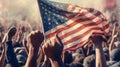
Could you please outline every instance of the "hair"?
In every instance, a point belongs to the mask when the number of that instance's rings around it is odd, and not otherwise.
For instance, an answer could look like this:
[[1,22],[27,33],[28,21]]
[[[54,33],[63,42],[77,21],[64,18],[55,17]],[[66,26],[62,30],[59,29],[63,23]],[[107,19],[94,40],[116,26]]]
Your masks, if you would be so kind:
[[83,54],[79,54],[77,55],[76,55],[73,61],[74,62],[78,62],[83,63],[84,58],[85,58]]
[[73,60],[73,58],[71,53],[67,52],[68,53],[65,53],[64,63],[67,64],[65,63],[70,64]]
[[72,63],[68,66],[71,67],[85,67],[80,63]]
[[89,56],[84,59],[84,67],[95,67],[95,55],[91,55]]
[[116,49],[118,48],[114,49],[113,49],[110,54],[110,56],[111,60],[116,61],[120,61],[120,49]]

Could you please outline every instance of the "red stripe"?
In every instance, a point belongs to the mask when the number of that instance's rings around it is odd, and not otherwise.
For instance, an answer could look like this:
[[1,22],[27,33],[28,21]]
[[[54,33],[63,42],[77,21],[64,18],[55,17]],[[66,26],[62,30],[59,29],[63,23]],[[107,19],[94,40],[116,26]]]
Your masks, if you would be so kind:
[[104,18],[101,18],[95,22],[98,24],[104,21]]
[[78,28],[65,34],[66,35],[61,36],[61,39],[68,37],[68,36],[78,32],[81,30],[86,29],[84,28],[89,27],[96,26],[98,24],[92,22],[88,24],[83,24],[85,25],[81,26]]
[[[66,30],[75,25],[79,22],[79,23],[82,22],[86,21],[87,19],[87,18],[83,20],[81,18],[73,22],[65,27],[59,29],[54,32],[49,34],[46,36],[47,38],[52,37],[57,33],[59,33],[64,30]],[[101,19],[97,21],[98,24],[104,20],[102,19],[101,21]]]
[[88,43],[89,42],[89,38],[88,40],[83,41],[75,45],[70,47],[70,48],[65,49],[66,51],[69,50],[73,51],[83,46],[83,45]]
[[[83,22],[83,20],[78,20],[80,19],[77,20],[74,22],[64,27],[59,29],[54,32],[47,35],[46,34],[46,38],[48,38],[52,37],[57,33],[59,33],[63,31],[64,30],[66,30],[75,25],[79,23],[77,22],[81,23],[79,22]],[[88,26],[98,25],[96,23],[92,22],[88,24],[83,24],[85,25],[80,27],[74,31],[71,32],[75,32],[76,30],[76,33],[78,29],[78,31],[83,29]],[[100,19],[99,23],[101,21]],[[70,32],[69,31],[69,33],[70,33]]]
[[[91,32],[93,30],[101,30],[101,28],[92,28],[88,30],[82,34],[80,35],[75,36],[77,37],[72,38],[69,40],[63,43],[66,45],[79,39],[83,37],[84,39],[84,35],[85,36]],[[61,37],[61,39],[62,39],[62,38]]]
[[[93,15],[89,17],[86,16],[86,18],[82,18],[82,20],[86,21],[84,20],[91,20],[101,15],[101,13],[97,11],[94,15],[93,13],[95,12],[91,13]],[[90,13],[91,12],[82,12],[84,13],[80,13],[76,14],[78,18],[79,16],[81,16],[79,17],[84,16]],[[70,15],[69,17],[68,15],[68,20],[76,16],[74,15]]]
[[[54,32],[47,35],[46,36],[47,38],[52,37],[57,33],[60,33],[61,31],[66,30],[73,26],[77,24],[76,21],[72,23],[59,29],[58,29]],[[82,22],[82,21],[81,20],[81,22]]]
[[107,24],[102,27],[103,29],[104,30],[109,28],[109,24]]
[[[73,21],[71,24],[67,25],[59,29],[58,29],[54,32],[49,34],[45,36],[48,38],[48,37],[53,37],[56,33],[60,33],[61,31],[69,29],[71,27],[75,25],[78,24],[78,21],[80,23],[80,22],[83,22],[83,20],[79,20],[79,19],[75,21]],[[81,18],[80,18],[81,19]]]

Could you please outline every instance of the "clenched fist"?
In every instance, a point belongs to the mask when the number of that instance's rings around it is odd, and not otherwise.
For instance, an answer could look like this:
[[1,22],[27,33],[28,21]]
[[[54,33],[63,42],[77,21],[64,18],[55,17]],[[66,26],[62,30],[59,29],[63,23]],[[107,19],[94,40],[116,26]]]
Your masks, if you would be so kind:
[[35,48],[39,48],[39,47],[43,41],[44,40],[44,36],[43,33],[42,33],[39,31],[33,31],[27,36],[27,40],[28,44],[31,44],[29,45]]
[[53,59],[56,60],[60,58],[61,58],[61,56],[63,49],[63,45],[59,37],[56,35],[56,39],[55,40],[46,42],[47,43],[43,45],[43,50],[46,55],[49,59]]

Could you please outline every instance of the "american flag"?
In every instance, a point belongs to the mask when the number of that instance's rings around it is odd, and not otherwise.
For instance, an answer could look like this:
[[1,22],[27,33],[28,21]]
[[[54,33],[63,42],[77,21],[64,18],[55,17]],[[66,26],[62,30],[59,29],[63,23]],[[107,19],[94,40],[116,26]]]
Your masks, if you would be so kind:
[[76,5],[67,4],[56,2],[54,2],[46,0],[38,0],[40,10],[43,24],[45,35],[47,40],[48,39],[52,39],[50,40],[54,39],[56,34],[58,34],[58,35],[61,39],[64,45],[64,49],[67,50],[75,50],[86,44],[90,41],[90,36],[93,35],[104,35],[109,33],[109,25],[106,19],[102,14],[102,13],[98,11],[91,8],[83,8]]

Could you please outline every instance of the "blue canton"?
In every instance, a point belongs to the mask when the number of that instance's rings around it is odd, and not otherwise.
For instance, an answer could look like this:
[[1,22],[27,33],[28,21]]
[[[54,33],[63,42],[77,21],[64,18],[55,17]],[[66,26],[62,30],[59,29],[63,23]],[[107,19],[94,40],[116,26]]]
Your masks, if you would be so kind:
[[44,32],[46,32],[54,28],[59,25],[63,24],[67,21],[67,17],[64,15],[63,10],[64,8],[65,10],[65,5],[64,4],[55,2],[47,1],[43,0],[45,1],[41,0],[38,0],[39,5],[42,18],[43,26],[44,28]]

